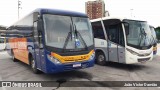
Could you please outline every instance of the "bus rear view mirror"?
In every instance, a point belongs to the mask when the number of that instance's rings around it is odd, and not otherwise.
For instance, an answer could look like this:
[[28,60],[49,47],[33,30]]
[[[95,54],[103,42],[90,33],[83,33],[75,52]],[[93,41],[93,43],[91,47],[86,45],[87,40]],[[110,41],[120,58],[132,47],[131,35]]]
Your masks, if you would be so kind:
[[43,44],[42,40],[43,42],[42,37],[42,32],[40,30],[38,33],[39,46],[40,49],[43,49],[43,45],[42,42]]
[[129,35],[129,23],[125,22],[122,22],[124,26],[126,35]]
[[42,29],[42,20],[40,18],[38,21],[38,28],[37,26],[38,31],[41,31]]

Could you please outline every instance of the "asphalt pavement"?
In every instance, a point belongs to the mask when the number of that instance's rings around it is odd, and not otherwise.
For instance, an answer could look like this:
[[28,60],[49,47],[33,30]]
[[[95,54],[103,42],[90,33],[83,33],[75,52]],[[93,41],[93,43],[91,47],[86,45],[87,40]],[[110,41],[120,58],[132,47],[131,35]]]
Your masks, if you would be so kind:
[[[66,72],[55,74],[43,74],[45,73],[39,74],[34,74],[29,66],[21,62],[13,62],[11,58],[7,53],[6,51],[1,51],[0,54],[0,81],[55,81],[59,79],[65,79],[68,81],[160,81],[160,49],[159,47],[158,52],[159,55],[154,56],[154,58],[152,61],[144,63],[133,64],[129,65],[116,63],[109,63],[105,66],[102,66],[96,65],[93,67],[79,70]],[[130,87],[126,88],[122,87],[61,87],[57,90],[102,90],[160,90],[160,88],[156,87],[151,87],[153,88],[147,87],[140,88],[136,87]],[[56,87],[47,87],[45,88],[0,88],[0,90],[51,90]]]

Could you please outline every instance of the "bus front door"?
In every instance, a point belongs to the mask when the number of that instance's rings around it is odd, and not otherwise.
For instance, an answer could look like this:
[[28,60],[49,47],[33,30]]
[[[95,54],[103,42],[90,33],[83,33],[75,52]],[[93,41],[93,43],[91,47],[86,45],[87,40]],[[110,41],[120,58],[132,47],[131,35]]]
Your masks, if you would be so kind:
[[37,27],[37,21],[33,23],[34,31],[34,36],[33,34],[34,38],[34,49],[36,62],[37,68],[39,69],[43,68],[41,66],[41,58],[40,47],[39,40],[38,36],[39,38]]
[[125,53],[124,42],[124,38],[123,31],[120,24],[115,24],[117,25],[113,25],[109,26],[108,31],[108,44],[109,52],[108,50],[109,54],[109,61],[118,62],[124,62],[125,58]]
[[121,28],[117,31],[119,31],[118,36],[119,34],[118,39],[118,59],[120,63],[125,63],[125,47],[124,34],[122,29]]
[[117,62],[118,60],[117,52],[118,54],[117,49],[117,44],[114,43],[110,41],[108,43],[108,47],[109,51],[108,49],[109,57],[109,61],[113,62]]

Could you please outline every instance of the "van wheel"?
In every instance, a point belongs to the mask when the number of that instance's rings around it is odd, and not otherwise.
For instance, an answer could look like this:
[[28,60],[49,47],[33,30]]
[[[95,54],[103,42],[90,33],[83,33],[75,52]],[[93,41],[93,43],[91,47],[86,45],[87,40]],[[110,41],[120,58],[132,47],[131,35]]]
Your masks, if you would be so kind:
[[32,70],[35,74],[39,74],[40,72],[37,68],[36,62],[32,56],[31,55],[30,60],[32,62],[30,62]]
[[96,60],[97,64],[102,65],[102,66],[106,65],[106,58],[103,52],[97,52],[96,56]]
[[13,49],[11,52],[12,56],[11,54],[13,62],[18,62],[18,61],[15,57],[13,51]]

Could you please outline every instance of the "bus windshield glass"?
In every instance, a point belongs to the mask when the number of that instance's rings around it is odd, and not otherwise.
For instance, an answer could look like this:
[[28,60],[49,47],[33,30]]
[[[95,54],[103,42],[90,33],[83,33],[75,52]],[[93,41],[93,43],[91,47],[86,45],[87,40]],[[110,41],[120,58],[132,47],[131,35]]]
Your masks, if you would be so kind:
[[143,21],[129,20],[126,19],[123,21],[129,23],[129,35],[128,33],[126,37],[127,41],[127,45],[130,46],[137,48],[141,48],[150,46],[151,44],[151,32],[148,24],[146,23],[148,22]]
[[45,37],[45,41],[47,46],[58,48],[67,49],[83,49],[92,45],[93,45],[93,38],[91,26],[88,18],[80,17],[64,16],[58,15],[44,14],[43,17],[44,21]]
[[156,33],[154,27],[150,26],[150,28],[152,35],[153,41],[152,39],[152,44],[158,43],[157,42]]

